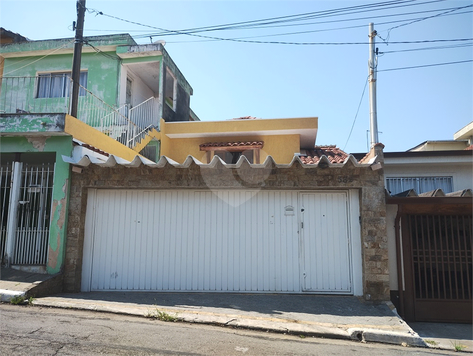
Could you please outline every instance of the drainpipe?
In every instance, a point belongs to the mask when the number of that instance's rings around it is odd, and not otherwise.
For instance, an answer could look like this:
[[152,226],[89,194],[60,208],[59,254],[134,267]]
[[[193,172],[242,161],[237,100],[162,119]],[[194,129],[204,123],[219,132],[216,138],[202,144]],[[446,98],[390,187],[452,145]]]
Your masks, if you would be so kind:
[[404,302],[403,281],[403,276],[402,272],[403,270],[402,265],[400,233],[400,219],[401,217],[399,211],[399,204],[398,206],[398,211],[396,215],[395,222],[395,233],[396,249],[397,267],[398,287],[399,299],[400,315],[404,318]]
[[12,264],[13,252],[14,242],[18,228],[18,213],[20,196],[21,180],[21,176],[23,163],[19,162],[14,162],[12,171],[11,186],[10,199],[8,209],[7,231],[6,240],[6,262],[8,267]]
[[81,54],[83,42],[83,37],[84,21],[86,6],[86,0],[77,0],[77,17],[76,32],[75,36],[73,57],[72,76],[72,93],[71,100],[70,115],[77,118],[78,104],[79,94],[79,90],[81,59]]

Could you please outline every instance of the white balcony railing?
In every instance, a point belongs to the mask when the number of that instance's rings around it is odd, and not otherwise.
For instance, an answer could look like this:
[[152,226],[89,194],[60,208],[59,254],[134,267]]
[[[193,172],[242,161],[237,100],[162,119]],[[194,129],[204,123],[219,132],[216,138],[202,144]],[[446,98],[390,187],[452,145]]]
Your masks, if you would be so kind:
[[53,94],[57,97],[43,98],[38,97],[38,77],[4,77],[0,79],[1,86],[0,89],[0,113],[67,113],[69,105],[69,96],[68,85],[59,92]]

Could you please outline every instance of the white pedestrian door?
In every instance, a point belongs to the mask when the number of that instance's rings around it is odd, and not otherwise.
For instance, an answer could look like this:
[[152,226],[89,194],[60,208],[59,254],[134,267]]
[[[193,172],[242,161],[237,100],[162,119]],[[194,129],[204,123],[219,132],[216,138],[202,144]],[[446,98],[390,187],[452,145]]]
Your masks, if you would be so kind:
[[335,293],[348,294],[352,293],[350,250],[350,241],[348,225],[347,196],[346,192],[318,192],[316,193],[301,193],[302,270],[303,290],[309,292]]

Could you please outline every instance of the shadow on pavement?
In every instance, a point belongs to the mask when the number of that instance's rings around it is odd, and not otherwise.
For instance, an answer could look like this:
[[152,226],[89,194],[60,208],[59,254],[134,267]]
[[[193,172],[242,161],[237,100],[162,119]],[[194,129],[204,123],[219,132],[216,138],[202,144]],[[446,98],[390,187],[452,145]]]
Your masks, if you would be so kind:
[[184,308],[188,307],[195,308],[216,308],[233,309],[241,311],[269,314],[298,313],[325,314],[343,316],[393,316],[392,311],[383,303],[367,302],[352,296],[338,296],[302,295],[252,294],[220,293],[168,293],[134,292],[89,292],[83,293],[60,295],[71,299],[98,300],[114,302],[131,303],[146,305],[154,305]]

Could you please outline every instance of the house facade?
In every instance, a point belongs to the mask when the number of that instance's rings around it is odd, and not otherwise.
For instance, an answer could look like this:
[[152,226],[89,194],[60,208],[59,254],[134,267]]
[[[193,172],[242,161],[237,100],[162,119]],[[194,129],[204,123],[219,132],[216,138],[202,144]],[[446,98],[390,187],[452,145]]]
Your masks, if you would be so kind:
[[391,298],[401,315],[409,321],[471,322],[472,318],[472,242],[473,230],[472,226],[473,152],[471,148],[473,132],[473,122],[456,132],[452,141],[426,141],[406,152],[384,152],[384,167],[387,196],[386,201],[389,250],[389,262]]
[[242,118],[215,122],[199,122],[188,106],[192,90],[160,44],[137,45],[128,34],[87,38],[84,46],[78,116],[67,115],[69,104],[69,72],[72,56],[72,40],[38,41],[2,46],[0,52],[8,69],[3,78],[0,102],[2,153],[2,224],[2,262],[13,267],[54,274],[62,271],[64,291],[119,290],[337,294],[363,296],[367,299],[384,300],[389,299],[389,277],[382,144],[373,147],[369,160],[361,163],[334,146],[316,146],[317,118],[271,119]]
[[78,117],[68,116],[70,101],[70,75],[72,64],[73,39],[65,39],[38,41],[12,41],[0,47],[0,51],[4,72],[1,80],[0,103],[1,186],[0,257],[2,264],[29,271],[53,274],[63,271],[66,246],[71,167],[62,157],[70,157],[75,146],[94,148],[92,152],[105,152],[120,159],[131,161],[137,156],[147,161],[146,156],[155,161],[159,158],[159,142],[156,138],[161,118],[170,121],[199,120],[188,106],[192,89],[160,43],[140,47],[128,34],[85,38],[81,67]]
[[[141,161],[119,162],[112,157],[102,161],[78,155],[67,160],[74,166],[81,168],[80,173],[72,173],[72,181],[64,287],[67,292],[110,290],[279,293],[307,293],[353,295],[380,300],[389,298],[389,279],[385,217],[383,170],[372,169],[372,163],[360,164],[352,157],[333,146],[314,147],[318,119],[246,119],[212,123],[162,123],[161,130],[162,151],[169,150],[171,157],[163,156],[157,164]],[[382,146],[377,146],[375,155],[382,163]],[[187,153],[178,150],[187,139]],[[282,154],[281,145],[291,152]]]

